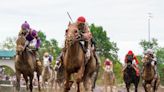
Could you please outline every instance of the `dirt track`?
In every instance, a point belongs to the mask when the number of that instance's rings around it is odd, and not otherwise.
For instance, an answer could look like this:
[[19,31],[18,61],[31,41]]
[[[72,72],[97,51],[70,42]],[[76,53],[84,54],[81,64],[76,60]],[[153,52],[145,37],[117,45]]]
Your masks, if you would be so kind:
[[[0,92],[17,92],[13,90],[15,89],[11,86],[0,86]],[[113,92],[126,92],[126,91],[125,87],[114,87]],[[104,87],[102,86],[96,86],[95,90],[93,91],[96,92],[105,92],[104,89]],[[162,87],[160,86],[157,92],[164,92],[164,87]],[[139,89],[138,92],[144,92],[143,88],[141,87],[137,88]],[[24,87],[20,89],[22,90],[19,92],[29,92],[27,91],[26,91]],[[42,92],[58,92],[54,90],[52,91],[47,91],[43,90],[45,91],[42,90]],[[76,92],[74,88],[72,88],[70,92]],[[34,90],[34,92],[38,92],[36,87]],[[132,87],[130,92],[134,92]],[[109,92],[111,91],[106,91]],[[110,89],[109,87],[108,89]]]

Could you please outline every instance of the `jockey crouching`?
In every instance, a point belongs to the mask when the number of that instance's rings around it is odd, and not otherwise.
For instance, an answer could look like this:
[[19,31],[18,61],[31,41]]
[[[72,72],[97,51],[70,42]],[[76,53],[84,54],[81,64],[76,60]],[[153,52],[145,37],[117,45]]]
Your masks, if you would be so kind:
[[104,70],[109,73],[109,76],[112,76],[112,80],[116,79],[115,78],[113,72],[113,65],[112,61],[108,58],[106,60],[105,58],[104,65]]
[[54,68],[51,67],[53,58],[51,55],[50,56],[48,52],[45,52],[43,58],[43,63],[44,67],[48,67],[48,71],[51,71],[49,70]]
[[[26,47],[28,47],[28,50],[30,50],[34,52],[36,56],[36,60],[38,64],[39,62],[38,63],[39,59],[39,56],[38,51],[41,44],[41,41],[39,37],[38,36],[38,32],[35,30],[30,28],[30,26],[27,22],[26,20],[25,23],[24,22],[21,26],[21,32],[20,30],[19,35],[24,35],[26,39],[26,41],[24,46],[24,50],[27,49]],[[34,45],[31,45],[32,44]]]
[[[91,51],[93,51],[93,54],[96,60],[96,64],[99,65],[97,56],[96,54],[95,41],[94,41],[88,25],[87,26],[86,20],[82,15],[80,18],[79,16],[76,22],[79,32],[79,36],[76,38],[80,39],[80,43],[82,46],[83,50],[85,53],[85,60],[88,61],[90,59],[91,55]],[[66,48],[63,48],[62,52],[61,53],[57,59],[56,64],[56,68],[59,68],[61,64],[59,63],[62,63],[62,57],[64,53]],[[67,36],[67,31],[69,30],[66,30],[66,34]]]
[[[157,65],[157,60],[154,54],[154,51],[152,49],[148,49],[144,52],[144,56],[148,55],[149,56],[150,56],[151,61],[152,59],[151,65],[154,66],[155,75],[154,76],[154,80],[153,81],[154,81],[158,78]],[[144,70],[144,65],[141,72],[141,76]],[[142,61],[144,64],[144,59]],[[153,82],[152,82],[152,83],[153,83]]]
[[[140,74],[139,73],[139,69],[138,65],[139,63],[137,58],[134,54],[133,51],[129,50],[126,56],[125,57],[125,68],[124,66],[123,71],[126,69],[128,61],[129,62],[131,62],[133,67],[135,70],[136,71],[136,75],[139,76]],[[135,63],[134,61],[135,59]]]
[[105,70],[105,71],[109,72],[112,71],[113,73],[113,65],[112,61],[107,58],[104,63],[105,68],[104,66]]

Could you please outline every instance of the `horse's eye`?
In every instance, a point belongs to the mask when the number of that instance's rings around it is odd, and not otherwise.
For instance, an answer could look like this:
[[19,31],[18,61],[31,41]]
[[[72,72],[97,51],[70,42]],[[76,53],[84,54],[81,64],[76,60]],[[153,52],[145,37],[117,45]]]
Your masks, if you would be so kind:
[[66,32],[67,34],[68,30],[67,28],[65,32]]
[[75,30],[75,34],[76,33],[79,31]]

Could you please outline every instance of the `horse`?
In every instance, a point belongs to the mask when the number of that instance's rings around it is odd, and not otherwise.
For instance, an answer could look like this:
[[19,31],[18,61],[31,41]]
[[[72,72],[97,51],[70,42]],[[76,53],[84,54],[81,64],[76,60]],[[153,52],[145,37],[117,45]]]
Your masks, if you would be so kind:
[[115,76],[113,72],[110,68],[106,67],[105,67],[103,75],[103,77],[105,88],[104,87],[105,91],[106,92],[108,92],[107,88],[108,90],[108,84],[110,87],[110,92],[113,92],[113,87],[115,83]]
[[46,67],[44,67],[42,75],[42,83],[43,89],[45,86],[47,81],[48,83],[48,85],[50,85],[52,90],[54,82],[55,74],[54,72],[51,68],[50,71],[47,65]]
[[86,92],[91,91],[89,92],[93,92],[93,91],[95,87],[96,81],[98,76],[99,68],[100,67],[99,64],[96,64],[96,60],[93,54],[94,53],[91,53],[91,57],[88,61],[88,62],[85,67],[85,70],[83,80],[83,85],[85,89]]
[[[59,91],[60,92],[61,91],[61,87],[62,89],[64,85],[64,78],[65,80],[64,72],[64,68],[63,63],[62,65],[61,63],[59,68],[55,70],[55,90],[58,92],[58,89]],[[59,89],[58,88],[59,86]]]
[[73,24],[69,23],[67,31],[66,40],[65,38],[65,43],[66,47],[65,45],[66,50],[64,55],[63,58],[64,71],[65,83],[64,92],[69,92],[70,88],[72,85],[72,81],[70,81],[70,79],[72,74],[77,73],[76,81],[77,85],[77,92],[80,92],[80,83],[82,80],[84,74],[85,68],[85,62],[86,64],[85,58],[85,54],[80,44],[75,35],[78,33],[78,29],[76,24],[74,22]]
[[[35,68],[36,63],[35,65],[36,60],[35,55],[34,57],[33,53],[26,49],[24,49],[24,47],[26,40],[24,36],[22,35],[20,35],[16,41],[16,51],[17,53],[15,62],[16,78],[17,79],[16,88],[17,91],[20,91],[20,77],[22,73],[23,75],[23,76],[26,82],[26,87],[27,91],[29,87],[30,88],[30,92],[32,92],[33,88],[32,82],[33,80]],[[28,86],[28,76],[30,80],[30,84]]]
[[[155,74],[154,66],[152,66],[152,60],[150,55],[145,55],[143,59],[143,63],[144,61],[143,65],[144,67],[142,75],[143,83],[142,84],[144,88],[145,92],[148,92],[152,90],[153,87],[153,92],[155,92],[157,90],[160,83],[160,79],[158,75],[157,79],[155,79],[154,83],[153,81]],[[150,87],[152,88],[148,88],[148,86]],[[148,85],[149,84],[151,85]]]
[[[47,81],[49,86],[50,84],[52,90],[53,86],[55,79],[54,80],[55,76],[55,73],[53,69],[52,68],[51,69],[49,65],[45,64],[43,64],[42,78],[42,85],[44,89],[46,85],[46,83]],[[48,62],[50,61],[45,61],[47,62]],[[42,60],[44,61],[46,60]]]
[[28,91],[28,76],[30,80],[30,84],[29,87],[31,92],[32,92],[33,87],[32,82],[34,75],[35,65],[34,61],[35,63],[36,59],[32,53],[26,49],[24,51],[24,46],[26,41],[25,37],[22,35],[20,36],[19,36],[16,42],[16,52],[17,52],[15,64],[16,75],[17,81],[16,88],[19,92],[20,88],[20,77],[22,73],[23,75],[23,76],[26,82],[26,88]]
[[140,76],[137,76],[136,73],[135,69],[133,67],[132,62],[133,61],[129,62],[128,61],[127,66],[123,72],[123,78],[126,85],[127,92],[129,92],[130,87],[131,83],[133,83],[135,87],[135,92],[138,92],[138,86],[140,78]]

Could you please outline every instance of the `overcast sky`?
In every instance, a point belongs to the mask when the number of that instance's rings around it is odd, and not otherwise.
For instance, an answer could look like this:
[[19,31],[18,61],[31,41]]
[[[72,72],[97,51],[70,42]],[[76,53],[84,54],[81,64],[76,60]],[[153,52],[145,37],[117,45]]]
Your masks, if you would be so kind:
[[68,11],[72,17],[74,22],[78,16],[85,16],[89,24],[94,23],[99,26],[101,26],[107,31],[108,37],[110,37],[112,41],[116,42],[120,50],[119,50],[118,54],[120,59],[122,60],[129,49],[133,50],[137,54],[142,54],[142,49],[138,44],[141,39],[148,39],[148,12],[152,12],[151,27],[151,37],[157,38],[160,46],[164,46],[164,0],[0,0],[0,31],[1,43],[6,37],[10,37],[17,36],[20,29],[21,24],[26,20],[30,23],[31,27],[37,30],[41,30],[46,34],[48,39],[54,38],[58,41],[60,46],[62,46],[64,38],[64,30],[66,29],[69,19],[66,12]]

